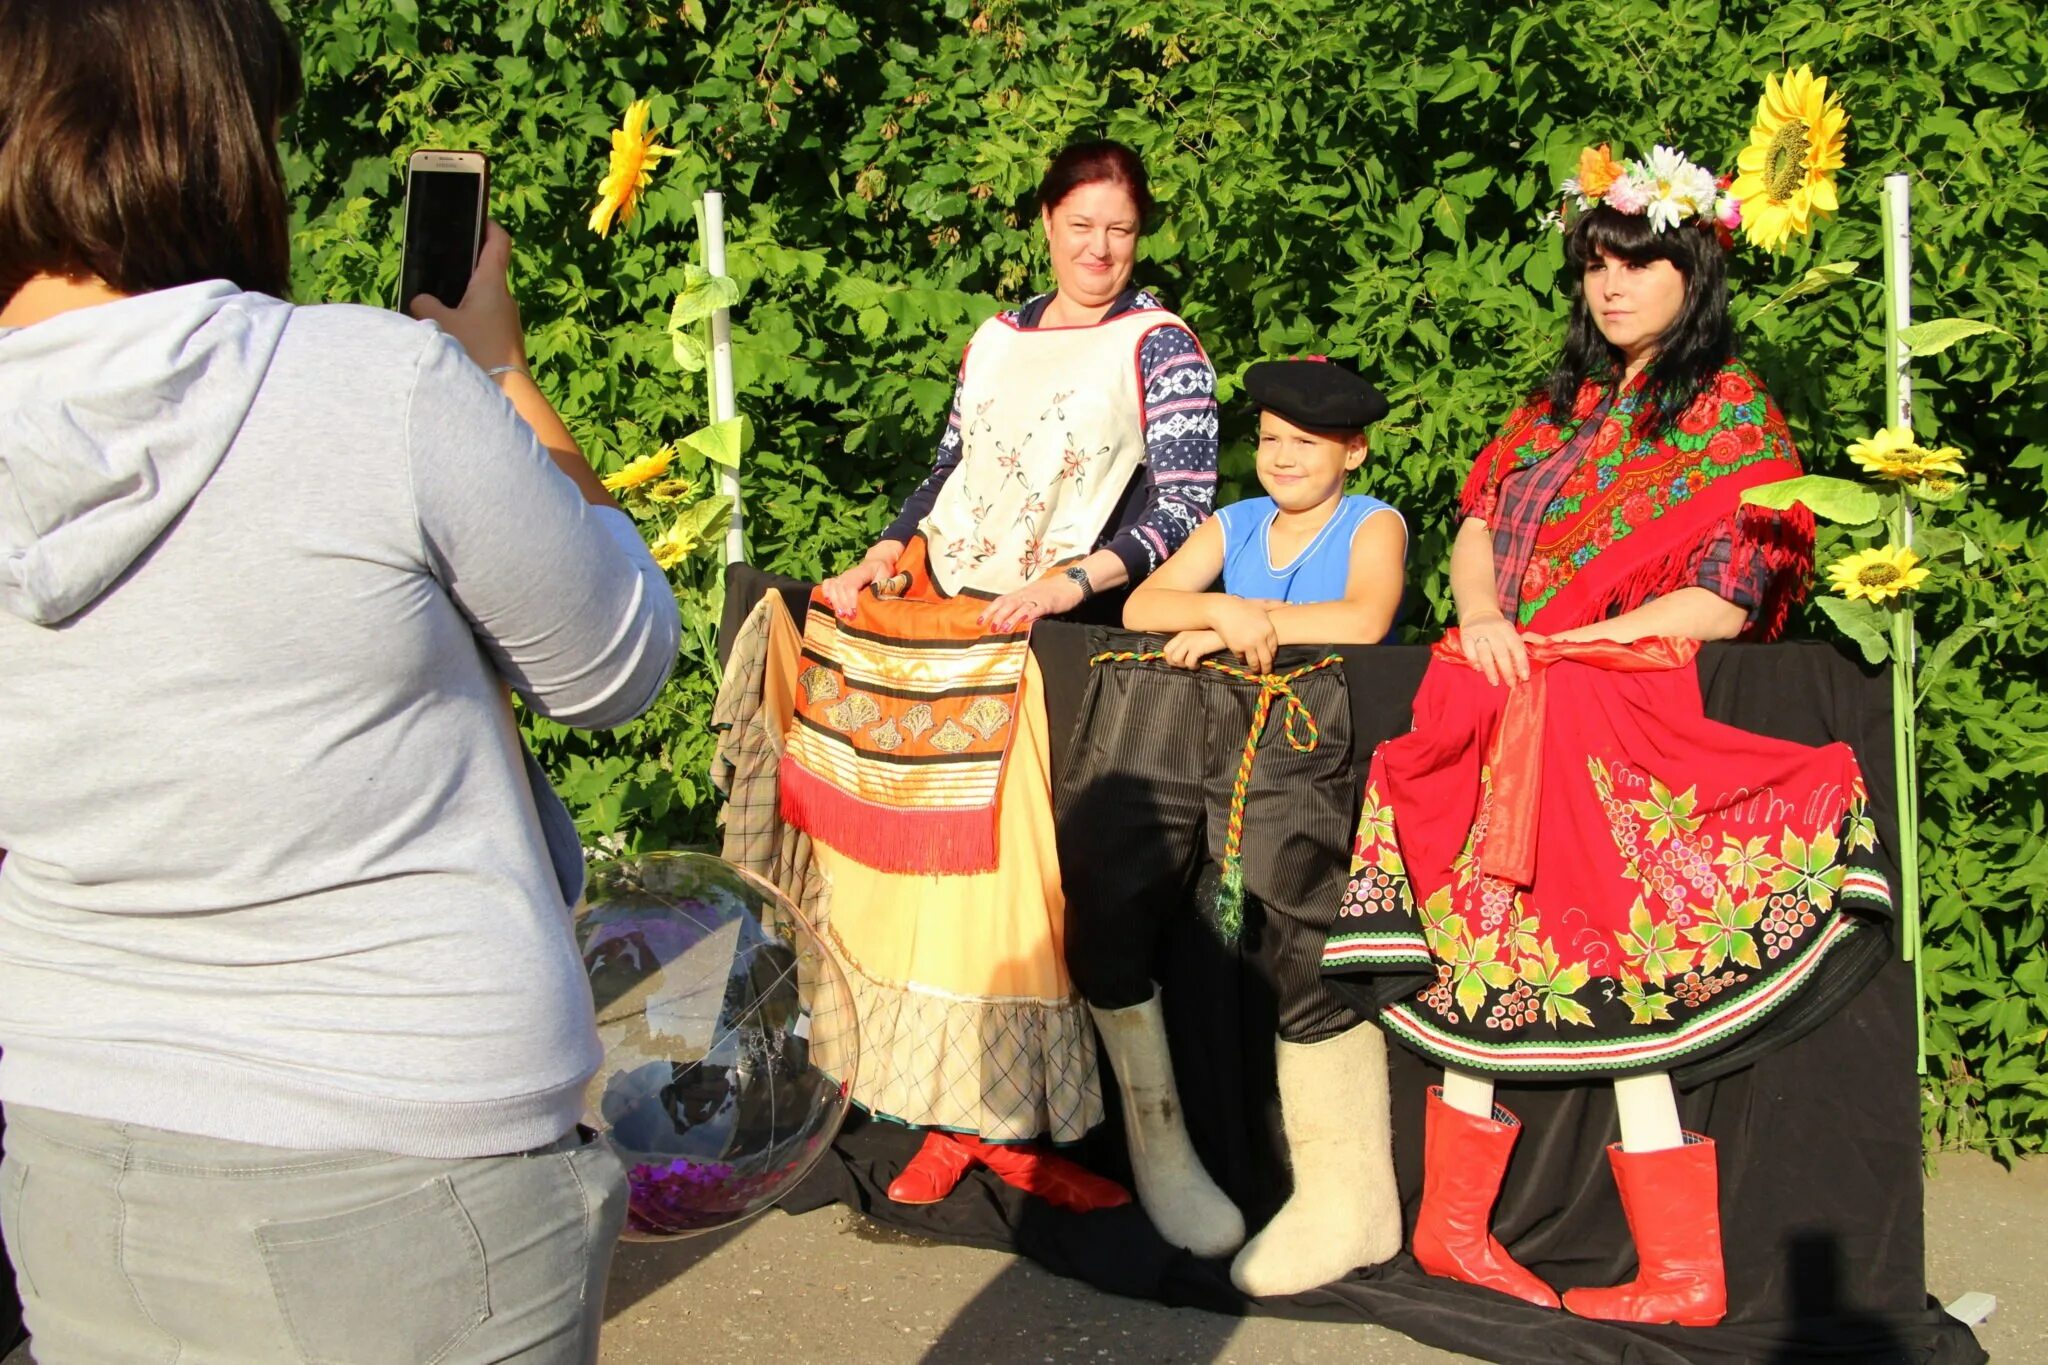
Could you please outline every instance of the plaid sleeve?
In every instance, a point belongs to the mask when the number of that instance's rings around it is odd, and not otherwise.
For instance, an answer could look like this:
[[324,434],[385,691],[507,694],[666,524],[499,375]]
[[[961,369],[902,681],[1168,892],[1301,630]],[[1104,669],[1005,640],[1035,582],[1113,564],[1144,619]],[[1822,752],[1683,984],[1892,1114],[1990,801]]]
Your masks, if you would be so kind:
[[1739,574],[1733,568],[1736,533],[1731,529],[1723,529],[1705,546],[1695,562],[1693,585],[1704,588],[1744,609],[1752,622],[1769,590],[1770,568],[1761,555],[1749,555],[1747,571]]

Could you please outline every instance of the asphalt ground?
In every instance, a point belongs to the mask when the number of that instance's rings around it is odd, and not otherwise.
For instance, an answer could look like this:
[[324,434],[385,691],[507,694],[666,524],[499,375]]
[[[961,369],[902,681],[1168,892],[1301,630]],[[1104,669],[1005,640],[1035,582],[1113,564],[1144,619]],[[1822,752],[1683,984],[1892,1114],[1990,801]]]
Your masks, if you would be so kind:
[[[1463,1359],[1367,1324],[1315,1323],[1265,1318],[1237,1319],[1112,1297],[1003,1253],[938,1244],[884,1230],[842,1209],[825,1209],[795,1218],[775,1211],[731,1232],[663,1245],[623,1245],[616,1261],[608,1301],[602,1365],[968,1365],[1040,1365],[1044,1362],[1098,1361],[1137,1365],[1414,1365]],[[2040,1286],[2048,1282],[2048,1158],[2006,1171],[1984,1156],[1948,1154],[1936,1162],[1927,1187],[1928,1288],[1947,1304],[1970,1290],[1995,1295],[1999,1308],[1977,1336],[1996,1361],[2048,1362],[2048,1318]],[[24,1348],[0,1365],[30,1365]]]
[[[852,1361],[867,1365],[1023,1365],[1075,1361],[1327,1365],[1415,1365],[1464,1359],[1371,1325],[1228,1317],[1109,1296],[1002,1253],[936,1244],[884,1230],[842,1209],[825,1209],[795,1218],[773,1212],[728,1235],[663,1246],[622,1246],[613,1274],[603,1357],[604,1365],[670,1365],[681,1362],[781,1365]],[[1957,1154],[1939,1159],[1928,1183],[1928,1288],[1947,1304],[1971,1289],[1995,1295],[1999,1310],[1977,1335],[1996,1361],[2048,1362],[2048,1318],[2041,1288],[2048,1280],[2048,1158],[2005,1171],[1988,1158]]]

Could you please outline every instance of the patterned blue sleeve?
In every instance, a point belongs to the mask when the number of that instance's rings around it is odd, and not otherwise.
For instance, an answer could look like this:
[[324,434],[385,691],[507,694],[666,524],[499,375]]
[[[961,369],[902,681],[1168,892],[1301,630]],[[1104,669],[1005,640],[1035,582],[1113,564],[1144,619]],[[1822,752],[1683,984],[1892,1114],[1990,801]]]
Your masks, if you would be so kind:
[[1139,359],[1147,456],[1142,472],[1146,484],[1125,524],[1105,545],[1123,561],[1133,585],[1146,577],[1177,549],[1212,512],[1216,490],[1219,434],[1214,371],[1192,334],[1182,326],[1166,325],[1151,331],[1141,343]]
[[937,445],[933,470],[910,496],[898,516],[884,532],[882,538],[907,543],[934,505],[941,489],[962,456],[961,413],[963,383],[956,384],[947,425]]

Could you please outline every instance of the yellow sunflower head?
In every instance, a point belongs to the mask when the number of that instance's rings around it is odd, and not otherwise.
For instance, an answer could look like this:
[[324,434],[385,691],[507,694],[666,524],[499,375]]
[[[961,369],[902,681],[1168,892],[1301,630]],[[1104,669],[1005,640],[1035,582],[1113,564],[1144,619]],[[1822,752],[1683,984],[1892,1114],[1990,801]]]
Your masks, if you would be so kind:
[[1965,485],[1963,480],[1939,474],[1929,476],[1910,486],[1910,490],[1919,501],[1938,504],[1950,502],[1963,492]]
[[675,149],[659,145],[655,140],[660,130],[647,128],[650,112],[648,100],[636,100],[628,107],[621,127],[612,132],[607,170],[599,185],[599,199],[589,218],[590,229],[606,237],[615,218],[622,223],[630,221],[637,210],[639,198],[651,182],[651,164],[661,158],[679,155]]
[[697,541],[678,526],[674,525],[650,543],[652,557],[660,568],[667,570],[684,560],[696,547]]
[[602,483],[607,490],[617,492],[638,488],[666,474],[674,459],[673,446],[665,446],[658,450],[630,462],[619,470],[603,478]]
[[685,509],[662,533],[650,542],[650,551],[658,566],[664,569],[671,568],[710,543],[707,532],[709,528],[703,518],[691,516],[691,509]]
[[1837,561],[1828,568],[1829,586],[1851,600],[1861,598],[1877,604],[1919,587],[1930,571],[1921,565],[1919,556],[1909,548],[1889,544],[1853,553]]
[[1929,449],[1917,444],[1910,426],[1882,427],[1870,436],[1849,446],[1846,451],[1864,470],[1875,477],[1905,483],[1918,483],[1932,476],[1948,475],[1960,477],[1963,473],[1960,449],[1952,447]]
[[1830,95],[1826,77],[1816,77],[1808,65],[1779,77],[1768,77],[1748,144],[1738,156],[1739,174],[1728,191],[1741,204],[1742,230],[1747,239],[1770,252],[1781,249],[1791,237],[1809,235],[1819,218],[1833,213],[1838,206],[1834,176],[1843,167],[1847,116],[1836,96]]

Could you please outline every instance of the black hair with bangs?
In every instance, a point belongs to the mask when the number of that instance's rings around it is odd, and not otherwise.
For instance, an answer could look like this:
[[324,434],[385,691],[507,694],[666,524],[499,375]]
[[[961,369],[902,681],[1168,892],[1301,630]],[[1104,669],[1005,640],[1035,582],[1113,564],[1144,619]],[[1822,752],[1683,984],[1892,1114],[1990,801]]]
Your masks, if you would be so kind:
[[1603,204],[1581,215],[1566,233],[1566,275],[1574,298],[1565,347],[1546,387],[1551,409],[1560,421],[1568,421],[1581,386],[1589,379],[1605,383],[1617,382],[1623,370],[1623,355],[1599,331],[1584,293],[1584,270],[1604,252],[1634,265],[1668,259],[1686,278],[1686,297],[1679,314],[1658,341],[1658,349],[1647,370],[1645,396],[1654,409],[1660,431],[1690,405],[1735,354],[1735,339],[1728,308],[1726,253],[1715,231],[1689,222],[1658,232],[1645,214],[1624,214]]

